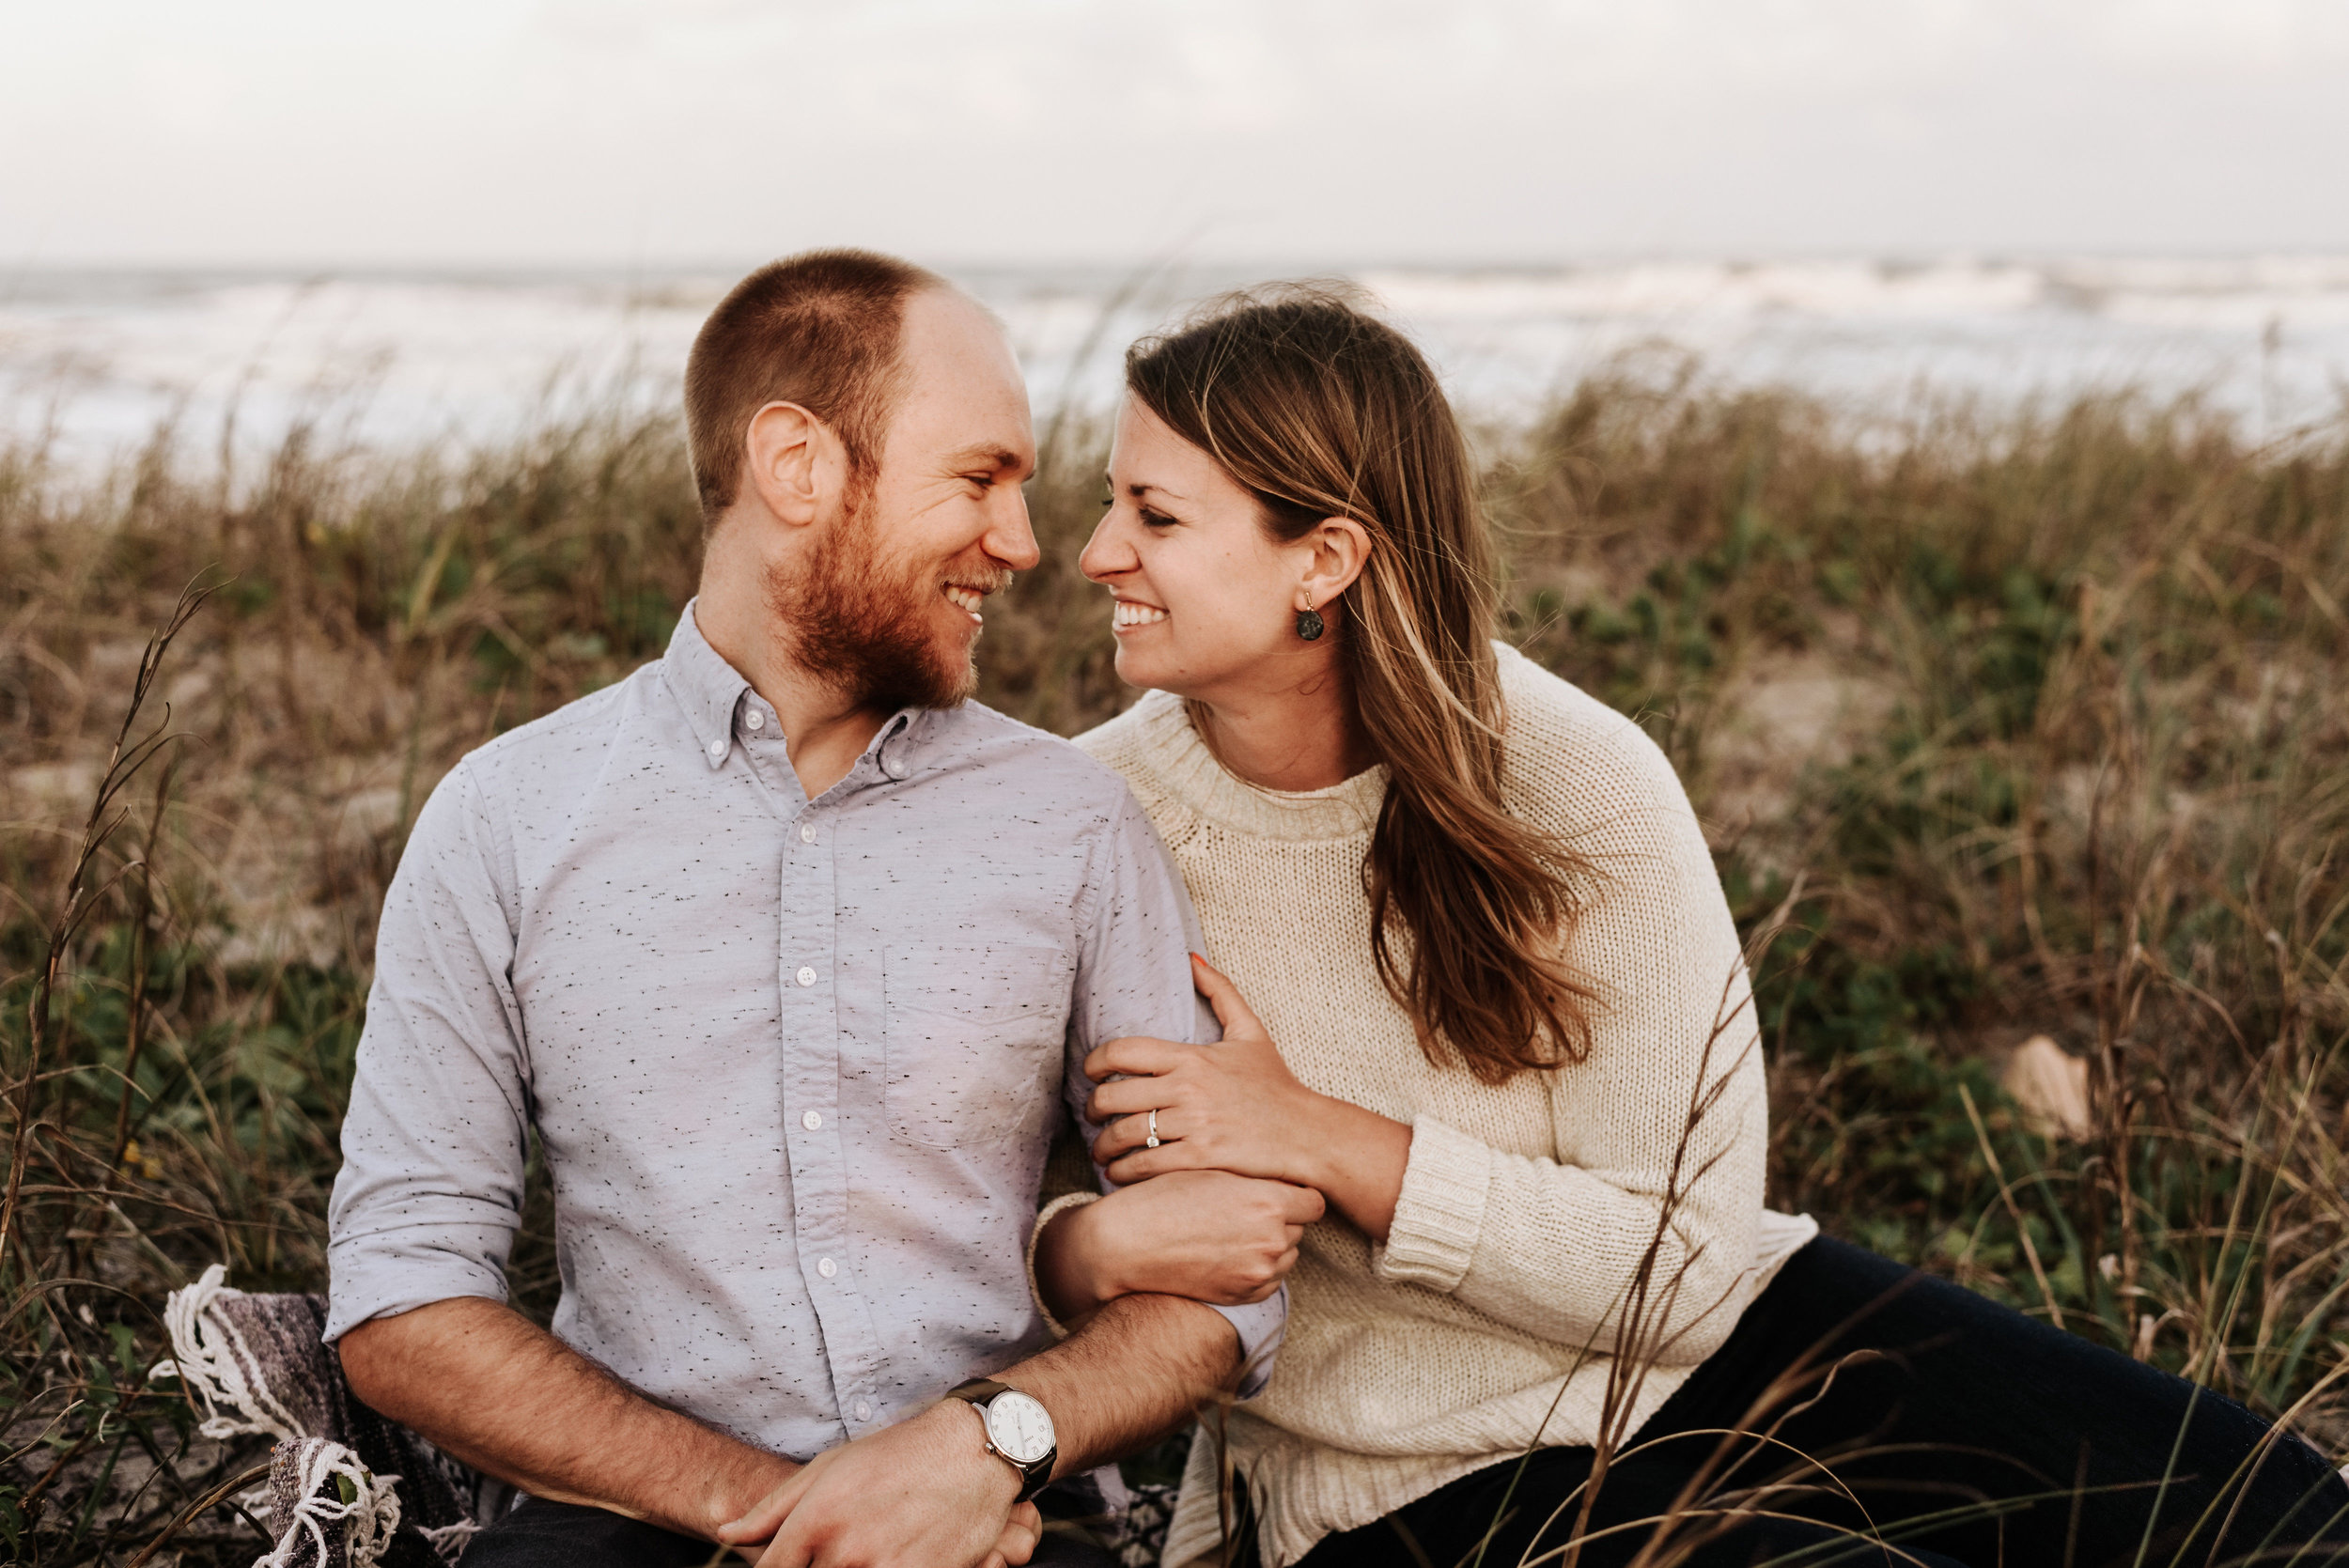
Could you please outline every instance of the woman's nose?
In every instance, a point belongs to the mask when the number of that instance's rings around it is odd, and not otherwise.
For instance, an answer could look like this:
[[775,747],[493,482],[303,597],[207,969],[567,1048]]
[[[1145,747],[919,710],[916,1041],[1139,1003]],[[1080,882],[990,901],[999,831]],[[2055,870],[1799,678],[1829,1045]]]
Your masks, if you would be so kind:
[[1129,543],[1121,536],[1114,509],[1103,514],[1079,557],[1080,570],[1088,580],[1102,583],[1112,577],[1135,569],[1138,561]]

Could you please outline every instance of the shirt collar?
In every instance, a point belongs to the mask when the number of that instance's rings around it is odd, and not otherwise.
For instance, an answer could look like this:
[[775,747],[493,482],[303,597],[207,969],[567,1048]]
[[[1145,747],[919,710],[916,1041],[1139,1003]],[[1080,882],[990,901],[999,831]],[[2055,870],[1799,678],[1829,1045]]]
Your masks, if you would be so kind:
[[699,630],[694,614],[695,600],[689,600],[680,615],[664,658],[664,673],[671,690],[677,699],[706,763],[713,769],[723,765],[732,746],[734,717],[742,694],[750,689],[746,678],[712,648]]
[[[749,681],[707,642],[694,618],[695,599],[686,604],[666,650],[664,667],[669,686],[679,702],[705,764],[713,770],[723,765],[735,742],[735,722],[743,696],[752,691]],[[913,770],[916,746],[933,732],[934,710],[910,706],[897,711],[882,723],[850,775],[903,780]]]

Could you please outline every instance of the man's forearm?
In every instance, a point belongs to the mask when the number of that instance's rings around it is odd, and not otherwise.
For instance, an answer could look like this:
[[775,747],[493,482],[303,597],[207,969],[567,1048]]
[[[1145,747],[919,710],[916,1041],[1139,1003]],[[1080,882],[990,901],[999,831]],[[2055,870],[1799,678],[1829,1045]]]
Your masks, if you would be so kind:
[[455,1298],[357,1326],[338,1343],[346,1375],[362,1401],[473,1467],[545,1498],[600,1507],[705,1538],[786,1479],[797,1467],[655,1404],[514,1312],[487,1298]]
[[1206,1304],[1160,1295],[1130,1295],[1110,1300],[1067,1339],[997,1375],[1038,1399],[1051,1414],[1059,1443],[1058,1475],[1079,1474],[1143,1448],[1188,1421],[1205,1404],[1236,1383],[1240,1370],[1240,1343],[1231,1323]]

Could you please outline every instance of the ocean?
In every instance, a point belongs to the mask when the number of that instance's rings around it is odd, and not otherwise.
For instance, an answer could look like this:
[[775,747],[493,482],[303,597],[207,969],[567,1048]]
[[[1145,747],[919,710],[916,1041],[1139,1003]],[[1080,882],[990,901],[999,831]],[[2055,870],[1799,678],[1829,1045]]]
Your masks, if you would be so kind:
[[[1662,260],[1545,267],[1341,269],[1425,346],[1470,418],[1501,424],[1525,419],[1584,376],[1614,367],[1656,379],[1693,376],[1717,386],[1784,386],[1819,396],[1847,419],[1885,423],[1963,403],[1992,412],[2052,407],[2086,392],[2129,387],[2156,401],[2196,396],[2264,440],[2340,419],[2349,401],[2349,256],[2183,258]],[[590,409],[673,399],[684,354],[700,318],[731,281],[731,273],[246,272],[27,272],[0,277],[0,444],[42,453],[61,470],[103,466],[172,431],[183,461],[262,454],[301,427],[320,442],[384,450],[488,443]],[[1114,396],[1122,347],[1214,292],[1265,276],[1231,269],[1135,273],[1044,269],[974,269],[956,275],[1002,315],[1026,364],[1039,413],[1101,408]]]

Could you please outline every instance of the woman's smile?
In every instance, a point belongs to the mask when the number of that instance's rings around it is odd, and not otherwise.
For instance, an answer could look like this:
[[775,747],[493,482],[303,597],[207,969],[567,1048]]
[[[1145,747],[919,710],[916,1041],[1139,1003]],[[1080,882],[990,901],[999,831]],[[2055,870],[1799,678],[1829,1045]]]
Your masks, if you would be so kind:
[[1164,622],[1169,618],[1169,612],[1159,607],[1123,598],[1115,598],[1113,601],[1112,630],[1121,637]]

